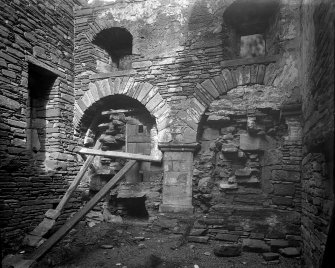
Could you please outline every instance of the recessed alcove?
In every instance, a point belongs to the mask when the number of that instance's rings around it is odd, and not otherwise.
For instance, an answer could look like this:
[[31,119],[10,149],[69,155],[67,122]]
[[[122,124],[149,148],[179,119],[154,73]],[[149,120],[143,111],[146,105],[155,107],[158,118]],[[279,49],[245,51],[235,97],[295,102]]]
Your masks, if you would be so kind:
[[131,67],[131,59],[133,42],[133,38],[129,31],[123,28],[119,27],[114,27],[105,29],[98,33],[93,40],[92,43],[101,49],[108,53],[109,58],[107,60],[104,56],[104,53],[96,53],[102,57],[101,61],[104,62],[108,61],[109,65],[109,70],[106,66],[107,71],[125,70],[129,70]]
[[[267,55],[266,46],[267,43],[273,43],[273,40],[269,40],[275,35],[267,35],[268,31],[274,22],[279,5],[277,0],[271,0],[267,1],[259,0],[252,1],[244,0],[237,0],[226,9],[223,15],[224,24],[234,36],[229,39],[233,40],[229,45],[233,47],[229,48],[236,53],[235,57],[247,58]],[[272,32],[276,30],[273,28]]]

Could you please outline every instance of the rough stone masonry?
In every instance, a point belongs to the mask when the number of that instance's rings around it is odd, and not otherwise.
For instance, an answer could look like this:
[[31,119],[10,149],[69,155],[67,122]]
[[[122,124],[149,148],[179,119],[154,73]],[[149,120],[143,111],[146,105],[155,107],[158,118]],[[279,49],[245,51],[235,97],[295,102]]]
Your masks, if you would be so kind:
[[[125,181],[96,206],[88,218],[89,223],[106,220],[103,215],[117,217],[139,217],[132,213],[140,208],[148,221],[155,221],[164,215],[186,215],[197,218],[190,233],[189,241],[208,243],[214,241],[243,245],[243,250],[263,252],[291,252],[292,246],[296,256],[301,251],[305,267],[318,267],[327,262],[334,232],[334,179],[333,175],[334,107],[334,2],[329,0],[268,0],[182,0],[113,0],[77,0],[55,1],[0,0],[0,112],[0,161],[1,238],[5,254],[18,248],[24,236],[41,221],[46,210],[55,207],[83,163],[83,157],[77,153],[82,146],[92,147],[98,139],[103,143],[102,149],[164,156],[162,165],[142,163],[128,174]],[[98,157],[54,228],[58,227],[123,166],[123,161]]]

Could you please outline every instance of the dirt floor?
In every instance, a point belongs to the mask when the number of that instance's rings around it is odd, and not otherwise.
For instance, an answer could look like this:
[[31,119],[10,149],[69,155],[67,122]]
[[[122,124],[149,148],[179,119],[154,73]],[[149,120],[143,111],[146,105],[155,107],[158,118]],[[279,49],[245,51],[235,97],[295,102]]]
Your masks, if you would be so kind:
[[101,223],[89,228],[83,221],[74,229],[35,266],[38,268],[48,267],[69,268],[81,267],[86,268],[102,267],[139,268],[181,267],[204,268],[235,267],[242,267],[255,268],[268,266],[284,268],[301,267],[299,259],[292,259],[281,257],[278,264],[266,264],[260,254],[243,252],[241,256],[237,257],[218,257],[214,255],[213,250],[216,244],[213,241],[208,244],[192,243],[187,243],[182,234],[176,234],[166,229],[159,228],[148,225],[146,222],[134,221],[119,224],[111,223]]

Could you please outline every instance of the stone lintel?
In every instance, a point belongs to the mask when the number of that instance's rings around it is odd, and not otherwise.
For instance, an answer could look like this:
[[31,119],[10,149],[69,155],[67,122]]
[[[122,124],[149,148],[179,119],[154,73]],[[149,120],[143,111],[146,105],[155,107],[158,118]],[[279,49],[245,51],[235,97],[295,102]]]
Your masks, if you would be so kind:
[[66,76],[66,74],[44,63],[39,60],[38,60],[32,56],[26,55],[26,61],[28,61],[28,62],[38,66],[49,71],[50,72],[51,72],[56,75],[54,76],[59,76],[65,78]]
[[122,70],[111,72],[106,73],[102,73],[94,74],[90,75],[90,80],[94,80],[108,78],[118,77],[123,76],[134,75],[138,72],[137,71],[132,69],[130,70]]
[[166,151],[181,152],[193,152],[199,149],[199,143],[182,143],[178,144],[170,143],[165,143],[161,142],[160,144],[159,142],[159,149],[164,152]]

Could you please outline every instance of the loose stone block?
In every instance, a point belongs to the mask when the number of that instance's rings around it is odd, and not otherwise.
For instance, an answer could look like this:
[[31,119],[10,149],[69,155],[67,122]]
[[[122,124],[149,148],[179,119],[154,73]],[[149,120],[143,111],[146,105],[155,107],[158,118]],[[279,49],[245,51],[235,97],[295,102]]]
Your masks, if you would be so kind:
[[263,241],[262,240],[250,239],[243,239],[242,248],[243,246],[243,251],[254,252],[262,253],[263,252],[269,252],[270,250],[270,246]]
[[284,248],[289,246],[289,244],[287,240],[273,239],[275,240],[271,240],[270,243],[271,251],[274,252],[278,252],[280,248]]
[[288,247],[289,248],[284,248],[279,250],[280,254],[286,257],[296,257],[300,256],[301,252],[300,248]]
[[267,252],[269,253],[264,253],[262,254],[263,258],[265,261],[269,261],[278,260],[280,255],[277,253]]
[[219,257],[229,257],[240,256],[242,252],[242,248],[241,244],[230,244],[226,243],[215,247],[214,250],[214,254]]
[[226,234],[222,234],[218,233],[215,237],[216,240],[220,240],[233,242],[237,242],[239,237],[238,235]]

